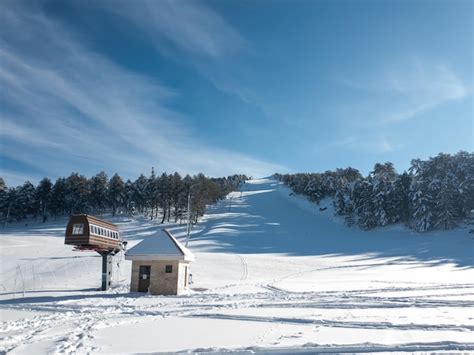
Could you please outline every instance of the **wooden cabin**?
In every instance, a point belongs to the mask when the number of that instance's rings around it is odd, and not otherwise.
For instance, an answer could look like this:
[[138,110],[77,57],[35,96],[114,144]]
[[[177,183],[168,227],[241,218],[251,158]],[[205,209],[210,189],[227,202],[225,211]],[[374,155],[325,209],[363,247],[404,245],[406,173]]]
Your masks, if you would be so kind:
[[154,295],[178,295],[188,288],[189,282],[189,266],[190,262],[194,261],[194,255],[185,247],[170,233],[164,229],[159,231],[155,234],[146,238],[128,251],[125,255],[125,260],[132,260],[131,287],[130,285],[131,292],[148,292]]
[[99,251],[112,251],[121,249],[123,240],[116,225],[89,215],[83,214],[71,216],[66,229],[65,238],[65,244],[73,245],[80,249],[87,249]]

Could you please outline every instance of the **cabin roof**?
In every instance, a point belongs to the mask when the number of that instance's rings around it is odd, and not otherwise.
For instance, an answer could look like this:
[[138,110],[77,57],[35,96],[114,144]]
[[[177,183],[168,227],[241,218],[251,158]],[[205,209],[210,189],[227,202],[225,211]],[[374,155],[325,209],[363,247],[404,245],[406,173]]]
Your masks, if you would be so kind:
[[71,217],[81,217],[86,218],[89,222],[99,224],[106,225],[111,229],[118,231],[118,226],[112,223],[105,220],[100,219],[91,215],[83,214],[77,214],[79,215],[74,215]]
[[175,260],[194,261],[194,255],[173,236],[170,232],[165,229],[160,229],[153,235],[146,238],[126,252],[125,257],[128,260]]

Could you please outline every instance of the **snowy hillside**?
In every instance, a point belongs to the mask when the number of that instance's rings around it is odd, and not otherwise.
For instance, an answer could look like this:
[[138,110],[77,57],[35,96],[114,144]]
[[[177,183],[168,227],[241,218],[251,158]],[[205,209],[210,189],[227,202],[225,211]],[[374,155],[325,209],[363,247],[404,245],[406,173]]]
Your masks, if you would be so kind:
[[[290,193],[282,184],[268,178],[248,181],[240,192],[234,192],[217,204],[209,207],[206,215],[194,229],[189,246],[197,258],[191,266],[193,277],[192,291],[182,296],[152,296],[128,293],[130,263],[117,255],[115,269],[115,288],[100,293],[100,257],[90,252],[75,252],[63,243],[66,220],[43,225],[17,225],[3,230],[0,236],[0,352],[31,354],[42,353],[126,353],[133,352],[246,350],[272,352],[326,352],[467,350],[474,351],[473,331],[474,327],[474,239],[465,229],[418,234],[399,226],[369,231],[348,228],[339,220],[334,218],[328,200],[321,203],[328,210],[320,211],[318,206]],[[117,218],[117,222],[131,246],[150,235],[161,225],[146,220]],[[170,225],[170,229],[179,239],[184,237],[184,226]]]

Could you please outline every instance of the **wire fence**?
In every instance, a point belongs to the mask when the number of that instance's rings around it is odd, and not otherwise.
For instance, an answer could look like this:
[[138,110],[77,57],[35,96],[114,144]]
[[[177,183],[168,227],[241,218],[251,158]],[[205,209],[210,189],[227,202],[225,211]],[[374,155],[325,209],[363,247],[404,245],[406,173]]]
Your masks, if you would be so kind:
[[[101,257],[98,255],[80,255],[67,258],[46,258],[34,260],[30,260],[20,264],[13,265],[7,270],[0,271],[0,296],[7,295],[15,297],[25,297],[26,293],[46,291],[62,291],[77,290],[95,288],[100,289],[101,283]],[[121,252],[113,256],[112,286],[122,286],[129,281],[130,273],[130,267],[125,263],[124,254]]]

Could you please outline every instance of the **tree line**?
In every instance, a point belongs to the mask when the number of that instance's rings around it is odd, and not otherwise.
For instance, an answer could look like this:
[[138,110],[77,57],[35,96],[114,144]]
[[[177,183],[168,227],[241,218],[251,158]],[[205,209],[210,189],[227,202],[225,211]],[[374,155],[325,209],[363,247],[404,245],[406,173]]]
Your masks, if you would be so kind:
[[188,197],[191,217],[195,222],[199,216],[204,214],[206,205],[213,203],[225,197],[229,192],[238,189],[240,182],[248,178],[244,175],[235,175],[219,178],[210,178],[200,174],[193,176],[187,175],[183,178],[179,173],[170,174],[164,173],[158,176],[153,168],[149,177],[145,177],[142,173],[135,181],[125,180],[116,173],[109,179],[105,172],[101,172],[90,178],[78,173],[73,173],[67,177],[59,177],[54,183],[47,177],[43,178],[36,186],[28,180],[22,186],[8,187],[5,183],[4,179],[0,177],[0,217],[4,224],[29,218],[40,219],[44,222],[49,218],[81,213],[96,214],[100,215],[104,213],[133,215],[138,214],[144,215],[151,219],[161,218],[161,223],[172,220],[177,221],[187,217]]
[[461,151],[453,155],[441,153],[427,160],[413,159],[409,169],[400,174],[396,172],[392,163],[376,164],[368,176],[364,176],[356,169],[350,167],[322,173],[276,174],[277,178],[291,188],[295,193],[305,195],[311,200],[319,204],[323,198],[330,197],[334,206],[335,214],[343,217],[348,225],[356,225],[364,229],[370,229],[391,224],[402,223],[419,232],[423,232],[438,229],[451,229],[470,218],[474,209],[474,154]]

